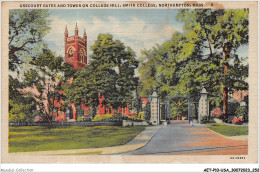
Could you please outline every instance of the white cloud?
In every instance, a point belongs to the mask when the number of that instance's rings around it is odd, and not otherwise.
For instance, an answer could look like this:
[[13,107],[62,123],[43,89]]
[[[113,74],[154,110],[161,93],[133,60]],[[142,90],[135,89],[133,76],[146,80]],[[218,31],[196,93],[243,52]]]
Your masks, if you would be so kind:
[[114,17],[109,17],[105,20],[101,18],[95,17],[90,17],[83,20],[77,20],[79,21],[71,20],[67,21],[58,17],[54,17],[51,26],[51,31],[45,38],[51,49],[55,51],[59,55],[64,56],[64,33],[66,24],[69,32],[69,36],[74,35],[75,23],[77,23],[79,30],[79,35],[82,36],[85,28],[87,33],[88,39],[88,54],[90,54],[90,46],[93,45],[99,33],[109,33],[113,35],[115,39],[121,40],[125,45],[130,47],[136,52],[137,56],[140,56],[140,50],[145,49],[149,49],[153,47],[156,43],[160,44],[167,40],[171,38],[171,35],[177,30],[173,27],[168,25],[160,26],[155,23],[149,23],[137,18],[132,18],[127,21],[122,21]]

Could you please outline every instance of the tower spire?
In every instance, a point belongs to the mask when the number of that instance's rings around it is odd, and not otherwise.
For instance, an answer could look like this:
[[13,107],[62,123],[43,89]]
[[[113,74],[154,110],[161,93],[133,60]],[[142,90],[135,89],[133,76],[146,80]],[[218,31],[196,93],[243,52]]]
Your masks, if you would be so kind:
[[78,28],[77,23],[76,21],[75,31],[75,35],[78,35]]
[[66,24],[65,31],[65,35],[68,35],[68,31],[67,26]]
[[86,43],[87,39],[87,36],[85,28],[84,27],[84,31],[83,38],[85,41]]
[[78,30],[77,21],[76,23],[75,30]]

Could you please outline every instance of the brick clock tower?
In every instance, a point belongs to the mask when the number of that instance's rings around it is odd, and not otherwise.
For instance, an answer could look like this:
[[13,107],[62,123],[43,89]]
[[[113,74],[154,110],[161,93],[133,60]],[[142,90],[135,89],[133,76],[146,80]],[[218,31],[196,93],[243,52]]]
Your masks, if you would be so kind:
[[65,60],[70,64],[76,69],[78,69],[86,67],[87,63],[87,37],[85,29],[84,30],[83,38],[78,35],[78,29],[77,24],[76,22],[75,31],[75,35],[70,37],[68,37],[68,32],[67,27],[66,25],[65,32]]

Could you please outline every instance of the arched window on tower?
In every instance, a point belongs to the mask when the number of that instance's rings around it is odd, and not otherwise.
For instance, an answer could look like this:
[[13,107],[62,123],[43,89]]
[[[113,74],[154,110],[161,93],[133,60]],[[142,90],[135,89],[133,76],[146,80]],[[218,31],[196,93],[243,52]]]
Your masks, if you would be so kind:
[[74,52],[72,48],[71,47],[68,51],[69,58],[73,58],[74,56]]
[[80,62],[83,63],[84,63],[84,50],[82,48],[80,51]]

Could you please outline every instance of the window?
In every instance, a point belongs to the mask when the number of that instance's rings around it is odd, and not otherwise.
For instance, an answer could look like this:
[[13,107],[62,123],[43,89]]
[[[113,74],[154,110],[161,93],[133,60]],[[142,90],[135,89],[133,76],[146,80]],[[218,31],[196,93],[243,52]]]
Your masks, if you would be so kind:
[[69,48],[68,53],[69,58],[73,58],[74,54],[73,48]]
[[81,49],[79,55],[81,64],[82,63],[84,63],[84,51],[85,50]]

